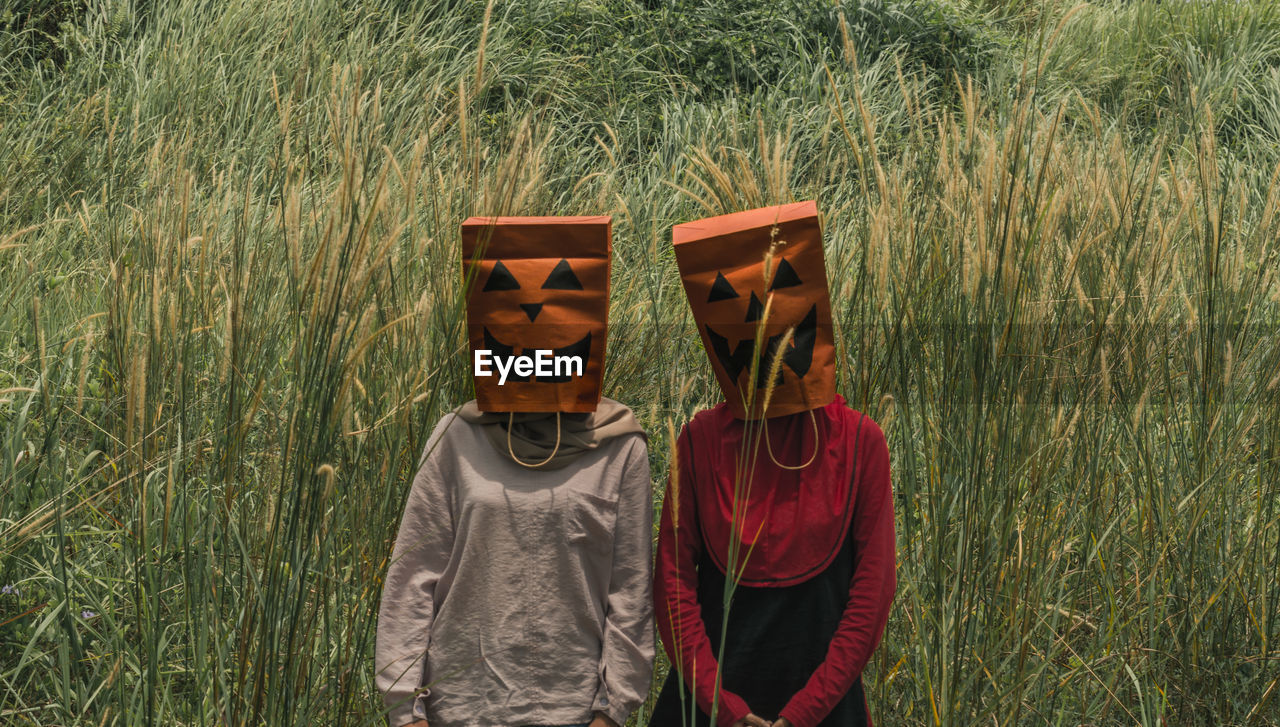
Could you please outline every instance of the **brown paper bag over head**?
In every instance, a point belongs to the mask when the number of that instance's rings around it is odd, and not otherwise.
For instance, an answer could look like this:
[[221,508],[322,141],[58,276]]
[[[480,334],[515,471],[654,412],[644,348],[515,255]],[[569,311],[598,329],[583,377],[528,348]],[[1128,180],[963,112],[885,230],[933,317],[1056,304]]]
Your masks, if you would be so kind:
[[[607,216],[573,217],[471,217],[461,225],[463,281],[470,280],[467,298],[468,333],[473,374],[481,351],[489,363],[489,376],[474,375],[476,399],[482,412],[594,412],[600,398],[606,341],[611,252],[611,218]],[[543,371],[511,368],[502,383],[497,364],[498,357],[513,363],[523,357],[533,359],[540,350],[546,367]],[[581,360],[580,368],[571,365],[574,358]]]
[[[806,201],[708,218],[677,225],[672,229],[675,255],[695,321],[724,396],[737,417],[747,419],[787,415],[822,407],[834,400],[834,350],[829,293],[816,202]],[[769,369],[787,329],[795,326],[793,338],[783,351],[767,409],[763,412]],[[756,334],[770,294],[773,299],[764,329],[756,377],[751,376]],[[767,280],[764,260],[772,247],[773,253]]]

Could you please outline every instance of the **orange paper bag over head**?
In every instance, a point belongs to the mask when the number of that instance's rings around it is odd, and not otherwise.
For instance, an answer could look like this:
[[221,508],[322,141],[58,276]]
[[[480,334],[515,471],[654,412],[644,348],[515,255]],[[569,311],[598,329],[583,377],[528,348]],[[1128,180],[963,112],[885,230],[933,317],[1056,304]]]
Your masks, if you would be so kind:
[[[611,253],[611,218],[607,216],[582,217],[471,217],[462,224],[463,280],[470,280],[467,301],[468,328],[477,403],[482,412],[594,412],[600,398],[606,339]],[[504,382],[499,358],[509,365]],[[533,365],[521,367],[522,358]]]
[[[834,400],[834,351],[831,311],[820,227],[816,203],[809,201],[757,209],[684,223],[673,227],[673,242],[677,262],[692,312],[714,371],[726,399],[738,418],[753,419],[793,414],[822,407]],[[794,326],[794,336],[783,351],[767,408],[765,402],[769,369],[786,331]],[[764,329],[756,377],[750,372],[756,355],[755,338],[770,295],[772,299]],[[764,260],[772,247],[773,253],[767,280]]]

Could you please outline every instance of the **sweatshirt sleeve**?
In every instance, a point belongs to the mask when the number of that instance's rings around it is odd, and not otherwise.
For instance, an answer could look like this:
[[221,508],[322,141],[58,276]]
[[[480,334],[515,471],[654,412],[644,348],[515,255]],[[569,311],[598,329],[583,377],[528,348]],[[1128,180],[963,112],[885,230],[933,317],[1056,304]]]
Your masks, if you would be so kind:
[[703,548],[698,526],[691,462],[690,436],[687,424],[677,442],[675,456],[677,460],[664,497],[656,559],[657,571],[654,584],[655,617],[662,640],[673,666],[695,697],[698,707],[706,714],[712,714],[712,705],[718,700],[717,727],[728,727],[751,713],[747,703],[739,696],[718,686],[718,663],[704,624],[697,595],[696,561]]
[[824,660],[801,690],[793,696],[780,714],[795,727],[812,727],[822,721],[853,685],[881,639],[896,588],[895,562],[896,554],[893,507],[889,467],[889,455],[883,431],[867,418],[861,428],[858,456],[861,464],[852,525],[854,542],[854,571],[850,585],[849,598]]
[[440,474],[438,444],[452,416],[447,416],[439,424],[427,443],[409,493],[384,584],[378,621],[375,653],[376,685],[383,696],[390,727],[399,727],[425,717],[426,654],[436,605],[434,596],[436,584],[449,559],[454,537],[452,492],[445,484]]
[[647,450],[642,437],[636,436],[627,458],[621,483],[615,523],[613,558],[606,606],[604,634],[600,667],[600,682],[592,709],[605,714],[622,726],[647,696],[655,650],[653,630],[651,543],[652,539],[652,504],[650,474]]

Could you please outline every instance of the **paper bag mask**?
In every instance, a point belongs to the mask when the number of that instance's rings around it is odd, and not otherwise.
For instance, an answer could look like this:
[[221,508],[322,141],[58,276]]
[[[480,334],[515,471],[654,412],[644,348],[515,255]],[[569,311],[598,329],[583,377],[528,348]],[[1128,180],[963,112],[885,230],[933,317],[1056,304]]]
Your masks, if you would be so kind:
[[594,412],[600,397],[606,339],[611,250],[611,217],[472,217],[462,224],[463,281],[470,280],[467,301],[468,332],[477,403],[482,411],[513,412]]
[[[782,416],[822,407],[834,400],[834,351],[830,302],[816,202],[809,201],[745,211],[681,224],[673,227],[673,243],[677,262],[695,321],[724,396],[737,417],[747,419]],[[795,326],[794,338],[784,350],[767,411],[763,409],[769,367],[788,327]],[[769,294],[774,298],[764,329],[757,376],[751,380],[756,334]],[[776,240],[769,281],[764,280],[764,257]],[[745,410],[748,399],[753,400],[750,414]]]

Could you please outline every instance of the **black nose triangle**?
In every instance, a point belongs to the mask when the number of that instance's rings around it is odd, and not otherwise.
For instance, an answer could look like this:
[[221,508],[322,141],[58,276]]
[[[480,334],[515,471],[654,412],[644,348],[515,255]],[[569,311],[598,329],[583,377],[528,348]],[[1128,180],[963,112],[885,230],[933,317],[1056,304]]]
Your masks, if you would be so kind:
[[543,306],[543,303],[526,303],[520,305],[532,323],[535,320]]

